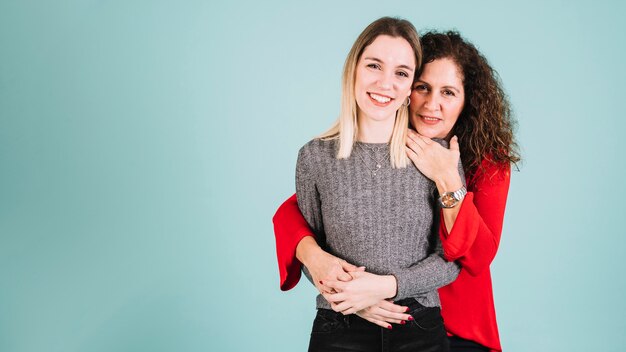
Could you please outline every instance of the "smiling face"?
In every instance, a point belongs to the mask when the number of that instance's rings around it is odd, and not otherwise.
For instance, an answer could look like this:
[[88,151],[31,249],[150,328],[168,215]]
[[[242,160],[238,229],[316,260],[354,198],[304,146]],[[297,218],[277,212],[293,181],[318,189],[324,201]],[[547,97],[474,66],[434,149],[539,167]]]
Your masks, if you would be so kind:
[[358,107],[358,119],[371,119],[377,121],[382,121],[395,118],[396,112],[411,93],[411,86],[415,69],[415,54],[410,44],[404,38],[379,35],[370,45],[366,47],[357,63],[355,81],[355,97]]
[[419,78],[412,88],[410,109],[411,123],[421,135],[431,138],[448,138],[464,106],[465,98],[463,83],[463,76],[455,62],[448,58],[441,58],[425,64]]

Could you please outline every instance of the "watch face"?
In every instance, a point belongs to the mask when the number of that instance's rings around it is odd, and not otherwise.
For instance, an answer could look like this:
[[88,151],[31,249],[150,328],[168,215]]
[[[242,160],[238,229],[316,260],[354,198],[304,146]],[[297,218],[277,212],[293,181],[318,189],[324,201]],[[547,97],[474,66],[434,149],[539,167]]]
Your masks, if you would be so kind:
[[449,192],[451,193],[445,193],[445,194],[441,196],[441,202],[443,207],[447,208],[455,206],[458,201],[457,200],[453,195],[453,193]]

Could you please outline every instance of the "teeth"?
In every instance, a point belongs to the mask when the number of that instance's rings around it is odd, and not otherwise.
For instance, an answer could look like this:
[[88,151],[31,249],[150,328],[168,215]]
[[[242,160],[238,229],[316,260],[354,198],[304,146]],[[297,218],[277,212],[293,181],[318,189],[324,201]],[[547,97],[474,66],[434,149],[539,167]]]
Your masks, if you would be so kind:
[[370,92],[370,96],[375,100],[380,103],[386,103],[390,101],[392,99],[390,98],[381,96],[371,93]]
[[440,120],[438,118],[426,117],[423,116],[424,121],[425,120],[432,121],[436,121]]

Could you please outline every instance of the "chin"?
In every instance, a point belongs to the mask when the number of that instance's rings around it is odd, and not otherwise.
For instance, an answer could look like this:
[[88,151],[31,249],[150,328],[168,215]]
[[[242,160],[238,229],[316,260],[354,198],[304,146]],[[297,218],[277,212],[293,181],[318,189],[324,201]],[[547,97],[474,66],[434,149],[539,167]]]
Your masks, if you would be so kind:
[[432,131],[434,130],[427,128],[422,127],[424,126],[417,126],[413,125],[416,131],[421,135],[425,137],[432,138],[442,138],[444,137],[439,137],[440,133],[437,133],[437,131]]

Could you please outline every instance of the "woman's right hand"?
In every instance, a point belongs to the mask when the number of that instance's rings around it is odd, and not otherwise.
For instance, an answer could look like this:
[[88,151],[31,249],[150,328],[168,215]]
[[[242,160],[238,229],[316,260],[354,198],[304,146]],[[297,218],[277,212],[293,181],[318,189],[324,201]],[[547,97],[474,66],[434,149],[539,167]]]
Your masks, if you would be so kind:
[[313,237],[307,236],[301,240],[297,247],[296,256],[304,265],[308,270],[312,278],[314,284],[320,293],[336,293],[336,291],[329,287],[322,284],[321,280],[344,281],[344,282],[352,280],[351,272],[364,271],[365,267],[358,267],[321,249]]
[[408,307],[395,304],[391,301],[383,300],[377,304],[361,310],[355,313],[362,318],[368,321],[387,329],[391,328],[391,323],[398,324],[403,324],[413,319],[411,315],[406,314]]

